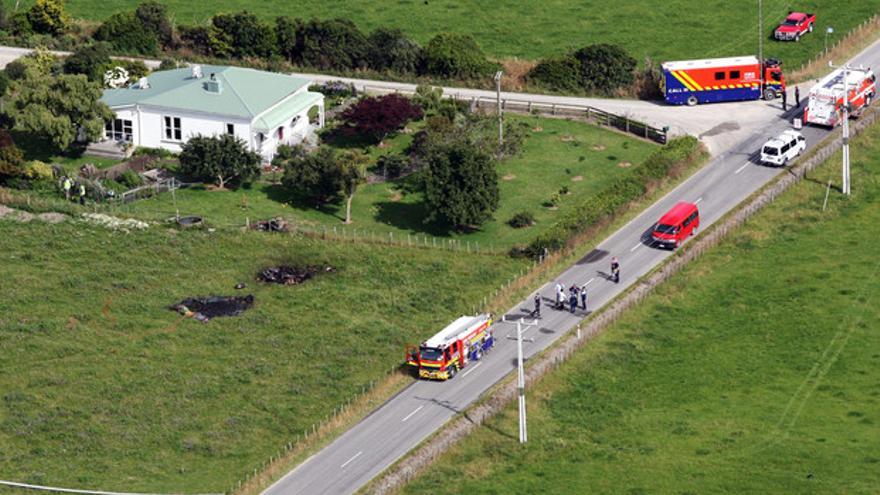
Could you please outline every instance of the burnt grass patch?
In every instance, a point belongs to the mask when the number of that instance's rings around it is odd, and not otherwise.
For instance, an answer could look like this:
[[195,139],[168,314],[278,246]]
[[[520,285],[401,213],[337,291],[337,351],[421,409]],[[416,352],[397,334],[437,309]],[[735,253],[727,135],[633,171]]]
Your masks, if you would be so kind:
[[322,274],[332,273],[336,271],[335,267],[328,265],[308,265],[302,266],[280,265],[263,269],[257,275],[257,279],[262,282],[267,283],[283,285],[298,285],[304,283],[316,276]]

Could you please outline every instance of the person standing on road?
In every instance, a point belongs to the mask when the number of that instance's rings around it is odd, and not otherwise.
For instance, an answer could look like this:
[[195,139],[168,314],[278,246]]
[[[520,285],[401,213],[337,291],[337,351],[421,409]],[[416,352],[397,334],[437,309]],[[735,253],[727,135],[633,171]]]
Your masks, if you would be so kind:
[[570,291],[570,296],[569,300],[570,306],[570,311],[573,315],[577,309],[578,301],[578,294],[577,289],[574,285]]
[[561,283],[557,283],[555,288],[556,296],[556,300],[555,309],[559,310],[564,308],[564,291],[563,287]]
[[620,277],[620,265],[619,261],[617,257],[612,257],[611,263],[611,267],[612,277],[615,283],[619,283]]
[[800,94],[799,87],[796,86],[795,89],[795,98],[796,108],[799,108],[800,106]]
[[540,293],[536,293],[534,297],[534,310],[532,313],[532,317],[535,318],[540,318],[541,300],[541,298]]
[[782,107],[783,111],[787,111],[787,90],[783,90],[782,93]]
[[587,293],[586,284],[584,284],[580,289],[580,296],[582,304],[582,309],[586,311],[587,305]]

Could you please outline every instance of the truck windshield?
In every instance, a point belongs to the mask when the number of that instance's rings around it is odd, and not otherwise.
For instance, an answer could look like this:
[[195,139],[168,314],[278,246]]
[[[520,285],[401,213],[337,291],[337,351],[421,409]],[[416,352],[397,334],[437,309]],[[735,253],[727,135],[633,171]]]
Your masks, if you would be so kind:
[[442,360],[443,352],[439,349],[427,347],[420,347],[420,359],[425,360],[434,361],[438,361]]
[[777,148],[769,147],[764,147],[763,152],[766,155],[775,156],[779,154],[779,150]]
[[665,234],[675,234],[676,232],[676,227],[671,225],[663,224],[658,224],[654,231]]
[[783,25],[788,26],[796,26],[799,24],[799,20],[795,19],[786,19],[783,23]]

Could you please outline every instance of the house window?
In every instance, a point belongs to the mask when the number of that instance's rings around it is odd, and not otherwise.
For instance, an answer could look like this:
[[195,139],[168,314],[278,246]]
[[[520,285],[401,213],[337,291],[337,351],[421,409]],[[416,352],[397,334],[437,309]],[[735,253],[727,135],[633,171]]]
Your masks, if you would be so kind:
[[230,135],[234,135],[235,134],[234,129],[234,124],[230,123],[227,123],[226,126],[226,133]]
[[164,116],[163,121],[163,133],[165,140],[174,141],[182,141],[181,120],[179,117]]
[[105,131],[107,138],[121,142],[131,142],[133,139],[133,128],[131,120],[114,119],[105,123]]

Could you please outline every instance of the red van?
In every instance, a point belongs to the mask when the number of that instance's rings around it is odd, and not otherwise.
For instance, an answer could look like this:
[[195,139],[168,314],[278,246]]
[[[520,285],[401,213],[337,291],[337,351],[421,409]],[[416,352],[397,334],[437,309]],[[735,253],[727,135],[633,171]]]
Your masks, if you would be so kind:
[[680,202],[675,205],[665,214],[660,219],[655,226],[652,234],[653,244],[663,247],[667,246],[674,249],[678,246],[699,227],[699,212],[696,204],[684,202]]

